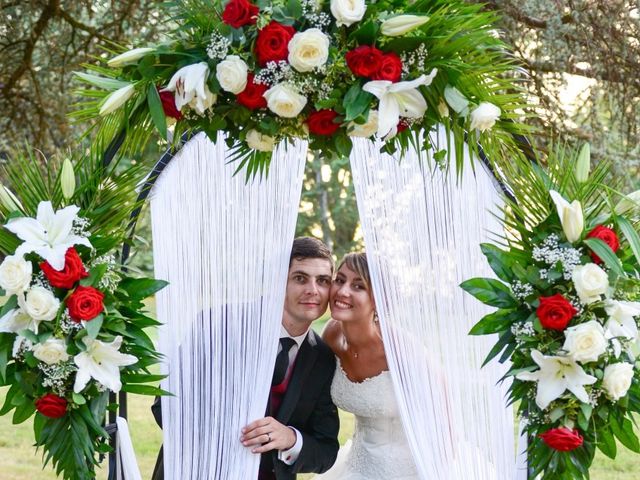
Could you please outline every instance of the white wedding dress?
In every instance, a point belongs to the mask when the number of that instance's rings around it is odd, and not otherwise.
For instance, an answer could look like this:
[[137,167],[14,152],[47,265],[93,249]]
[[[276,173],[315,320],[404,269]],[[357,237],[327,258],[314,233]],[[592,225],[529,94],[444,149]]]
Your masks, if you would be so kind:
[[384,371],[374,377],[366,379],[362,382],[354,382],[348,379],[338,359],[331,390],[332,398],[337,407],[355,415],[355,425],[353,437],[340,449],[337,460],[333,467],[325,473],[314,477],[315,480],[419,480],[417,472],[407,441],[399,415],[391,378],[389,371]]

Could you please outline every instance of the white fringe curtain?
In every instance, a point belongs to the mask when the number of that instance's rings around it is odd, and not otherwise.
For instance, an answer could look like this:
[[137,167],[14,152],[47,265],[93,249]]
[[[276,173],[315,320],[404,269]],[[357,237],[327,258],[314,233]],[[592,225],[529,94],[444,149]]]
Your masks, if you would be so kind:
[[[495,342],[495,337],[468,337],[472,325],[490,310],[459,288],[461,281],[476,276],[493,276],[478,244],[489,239],[489,232],[498,232],[499,225],[489,212],[501,200],[489,174],[478,161],[473,172],[467,155],[463,178],[457,182],[454,170],[447,174],[439,170],[433,159],[427,160],[434,152],[409,152],[399,161],[388,154],[380,154],[380,145],[364,139],[356,139],[351,157],[351,165],[377,309],[380,319],[385,349],[403,422],[421,478],[425,480],[505,480],[514,478],[516,454],[512,410],[505,407],[506,386],[495,386],[507,369],[496,362],[481,368],[482,361]],[[439,147],[435,151],[448,148],[446,133],[441,129],[431,135]]]
[[151,203],[155,275],[171,283],[156,296],[158,318],[164,324],[160,331],[159,348],[164,355],[163,372],[169,375],[162,386],[176,396],[162,398],[165,479],[239,480],[257,478],[259,457],[240,444],[240,429],[251,421],[264,416],[279,336],[290,251],[295,230],[307,144],[302,141],[276,148],[267,178],[246,181],[244,172],[232,176],[237,164],[228,164],[229,151],[221,134],[214,145],[204,134],[199,134],[184,146],[160,176],[154,188]]

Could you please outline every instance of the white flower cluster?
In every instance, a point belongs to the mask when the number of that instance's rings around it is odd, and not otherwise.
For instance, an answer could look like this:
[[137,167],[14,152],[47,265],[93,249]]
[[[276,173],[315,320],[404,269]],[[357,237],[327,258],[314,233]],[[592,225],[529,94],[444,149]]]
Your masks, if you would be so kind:
[[272,61],[268,62],[265,68],[256,74],[254,81],[257,84],[262,84],[270,86],[275,85],[284,81],[289,81],[293,79],[295,73],[288,62],[283,60],[278,62]]
[[[563,276],[565,280],[570,280],[575,267],[581,264],[580,258],[582,253],[581,249],[577,249],[570,247],[561,247],[559,244],[559,236],[556,234],[551,234],[538,246],[534,247],[532,253],[533,259],[537,261],[543,262],[552,267],[560,261],[563,271]],[[543,280],[548,278],[548,269],[540,269],[540,276]]]
[[72,233],[78,236],[83,237],[89,237],[90,235],[89,229],[90,223],[88,219],[81,217],[76,217],[73,222]]
[[524,284],[516,279],[511,285],[511,290],[514,296],[519,300],[523,300],[534,293],[533,287],[529,284]]
[[309,23],[312,27],[321,29],[329,27],[331,23],[331,17],[326,13],[318,11],[318,5],[316,0],[301,0],[302,10],[302,15]]
[[74,373],[77,369],[73,362],[62,362],[51,364],[40,362],[37,367],[42,371],[44,377],[42,385],[45,387],[50,387],[55,394],[59,396],[64,397],[66,393],[65,384],[69,376]]
[[535,335],[535,331],[533,326],[533,322],[529,321],[524,322],[512,324],[511,331],[516,338],[516,344],[521,345],[524,341],[523,337],[531,337]]
[[218,32],[214,31],[211,35],[209,43],[206,50],[209,58],[214,59],[223,59],[227,56],[228,50],[232,43],[225,37]]
[[66,308],[62,314],[61,313],[59,326],[64,334],[69,334],[75,330],[79,330],[83,328],[82,323],[72,320],[67,309]]
[[402,70],[404,75],[409,74],[410,70],[413,68],[420,72],[425,71],[425,63],[428,56],[428,52],[425,44],[421,43],[416,50],[409,52],[404,52],[401,54],[402,66]]
[[104,274],[98,284],[98,289],[112,293],[115,291],[121,279],[120,275],[116,269],[116,260],[114,254],[109,254],[96,258],[92,263],[93,266],[105,264],[107,268]]

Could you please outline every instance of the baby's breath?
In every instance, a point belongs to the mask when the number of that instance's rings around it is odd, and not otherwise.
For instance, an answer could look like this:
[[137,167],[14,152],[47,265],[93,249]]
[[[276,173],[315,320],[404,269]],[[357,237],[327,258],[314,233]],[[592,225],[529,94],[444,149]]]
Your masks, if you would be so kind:
[[209,43],[206,50],[209,58],[214,59],[223,59],[227,56],[228,50],[231,44],[229,40],[218,32],[214,31],[211,35]]

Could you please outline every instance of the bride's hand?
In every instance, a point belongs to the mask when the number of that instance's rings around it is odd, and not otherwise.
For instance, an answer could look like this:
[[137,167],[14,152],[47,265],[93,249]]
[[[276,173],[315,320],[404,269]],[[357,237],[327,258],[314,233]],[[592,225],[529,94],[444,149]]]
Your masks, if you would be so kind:
[[295,431],[279,422],[272,417],[265,417],[249,424],[241,430],[242,435],[241,440],[242,444],[247,447],[252,447],[257,445],[258,447],[252,449],[252,453],[263,453],[272,450],[287,450],[294,446],[296,442],[296,435]]

